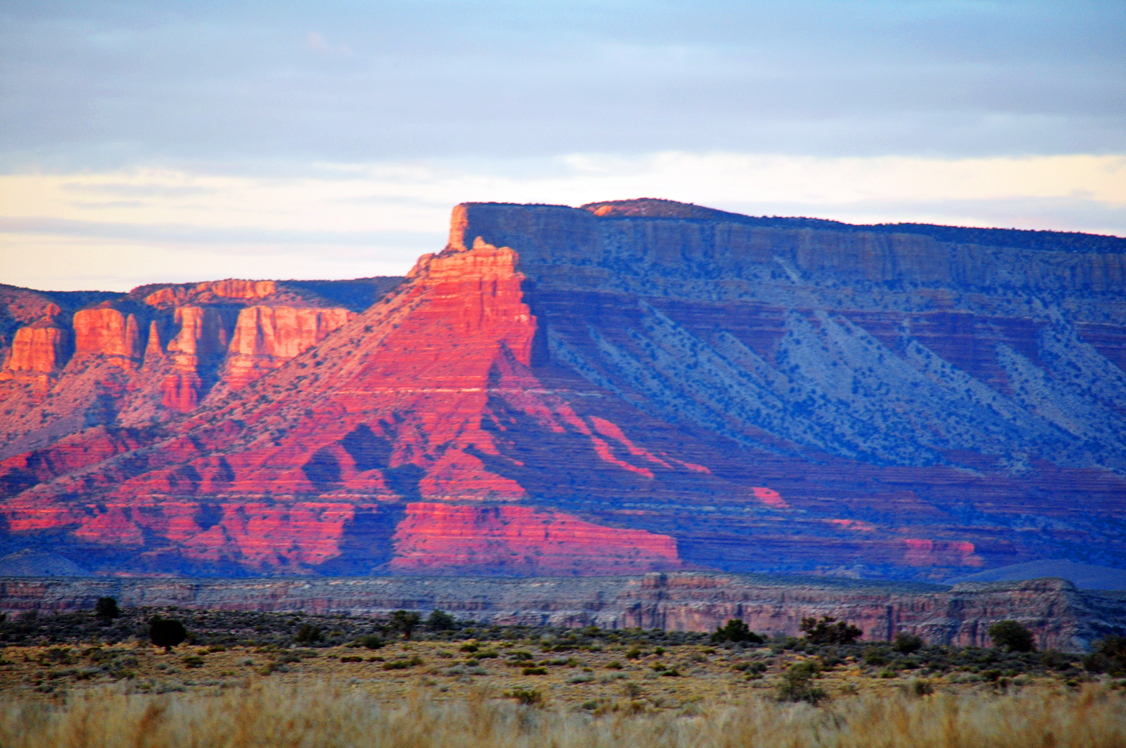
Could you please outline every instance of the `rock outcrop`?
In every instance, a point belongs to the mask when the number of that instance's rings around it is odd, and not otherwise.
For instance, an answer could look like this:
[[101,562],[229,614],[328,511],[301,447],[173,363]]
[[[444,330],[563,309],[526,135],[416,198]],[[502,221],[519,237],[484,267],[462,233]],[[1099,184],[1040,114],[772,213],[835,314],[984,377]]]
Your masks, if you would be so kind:
[[[1038,558],[1064,558],[1111,567],[1126,566],[1116,523],[1126,491],[1126,304],[1121,294],[1126,239],[931,226],[859,227],[809,219],[760,219],[651,200],[568,207],[468,204],[454,208],[448,247],[421,258],[406,280],[329,282],[235,281],[148,287],[50,315],[57,337],[10,352],[8,360],[47,369],[6,369],[0,479],[9,548],[32,547],[50,531],[51,552],[97,571],[228,574],[456,573],[603,574],[686,568],[938,580]],[[24,303],[20,328],[47,320],[39,295],[9,293]]]
[[42,375],[55,373],[62,368],[68,357],[70,338],[69,332],[52,317],[48,317],[17,330],[4,369],[12,374],[21,374]]
[[[752,630],[769,635],[799,636],[802,617],[832,616],[858,625],[867,641],[887,641],[899,632],[916,634],[933,644],[989,646],[988,627],[1001,620],[1017,620],[1034,632],[1038,648],[1082,652],[1096,639],[1126,633],[1126,599],[1121,594],[1081,591],[1060,579],[941,587],[686,573],[615,577],[540,577],[533,579],[494,577],[386,577],[268,580],[0,578],[0,610],[11,615],[27,611],[58,612],[93,608],[99,596],[114,596],[122,606],[173,606],[214,610],[301,611],[324,614],[385,615],[396,609],[443,610],[484,624],[594,626],[610,630],[635,627],[709,632],[734,617],[746,621]],[[60,565],[48,558],[38,558],[39,569]]]

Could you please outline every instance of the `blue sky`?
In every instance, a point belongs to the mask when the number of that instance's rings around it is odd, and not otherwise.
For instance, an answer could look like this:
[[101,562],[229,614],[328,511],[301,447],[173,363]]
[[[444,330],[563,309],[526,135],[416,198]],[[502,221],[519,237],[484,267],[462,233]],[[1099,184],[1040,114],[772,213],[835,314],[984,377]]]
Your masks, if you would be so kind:
[[44,288],[128,288],[145,282],[223,277],[347,277],[404,272],[418,254],[442,248],[449,207],[462,200],[579,203],[642,196],[667,197],[755,214],[810,215],[858,222],[913,221],[1126,233],[1126,2],[581,3],[326,3],[280,7],[273,3],[35,3],[7,0],[0,16],[0,282]]

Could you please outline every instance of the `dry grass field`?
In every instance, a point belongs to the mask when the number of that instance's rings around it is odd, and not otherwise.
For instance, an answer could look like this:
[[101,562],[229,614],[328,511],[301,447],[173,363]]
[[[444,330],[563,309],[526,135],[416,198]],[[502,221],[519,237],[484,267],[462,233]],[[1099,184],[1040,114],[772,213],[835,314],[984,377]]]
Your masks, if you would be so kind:
[[194,639],[166,652],[143,637],[147,612],[137,612],[110,626],[66,617],[8,624],[0,667],[0,747],[79,746],[554,746],[965,746],[1126,746],[1126,682],[1085,671],[1078,657],[1053,653],[1004,653],[994,649],[899,648],[887,642],[818,647],[794,638],[754,644],[713,643],[704,635],[667,632],[481,628],[429,633],[421,627],[411,640],[370,619],[240,616],[181,613]]

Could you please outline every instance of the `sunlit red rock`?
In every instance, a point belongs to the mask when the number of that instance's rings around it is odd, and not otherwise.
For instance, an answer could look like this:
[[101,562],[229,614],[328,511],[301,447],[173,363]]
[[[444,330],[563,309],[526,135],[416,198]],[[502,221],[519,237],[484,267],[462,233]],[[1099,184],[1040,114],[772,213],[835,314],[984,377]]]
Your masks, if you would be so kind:
[[238,389],[308,350],[345,324],[353,315],[346,309],[321,309],[266,306],[257,305],[243,309],[239,314],[227,355],[225,385],[231,389]]
[[10,352],[4,368],[9,372],[25,374],[49,374],[61,369],[66,362],[70,338],[70,332],[60,325],[52,318],[45,318],[29,326],[20,328],[15,334]]
[[544,512],[523,506],[484,507],[430,503],[414,503],[407,506],[406,518],[398,525],[394,539],[395,555],[390,568],[413,572],[438,572],[453,568],[491,573],[554,575],[569,574],[630,574],[680,566],[675,541],[671,537],[642,531],[612,528],[589,523],[561,513]]
[[75,313],[73,319],[73,326],[75,338],[75,355],[102,355],[116,360],[127,365],[141,357],[142,349],[137,319],[133,314],[126,315],[111,306],[103,306],[98,308],[81,310]]

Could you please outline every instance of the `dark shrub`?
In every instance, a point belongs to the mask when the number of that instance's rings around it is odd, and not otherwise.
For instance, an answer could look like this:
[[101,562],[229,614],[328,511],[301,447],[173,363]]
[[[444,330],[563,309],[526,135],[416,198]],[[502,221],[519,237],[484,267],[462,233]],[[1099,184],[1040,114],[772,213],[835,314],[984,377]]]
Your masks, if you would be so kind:
[[1031,631],[1016,621],[1010,620],[1005,620],[992,625],[987,631],[995,646],[1011,652],[1028,652],[1035,651],[1035,645],[1033,635]]
[[457,629],[457,621],[452,615],[438,608],[430,613],[426,621],[426,627],[432,631],[452,631]]
[[1095,651],[1083,658],[1083,665],[1089,671],[1095,673],[1106,673],[1116,676],[1126,674],[1126,637],[1118,636],[1109,636],[1096,643]]
[[166,653],[184,641],[187,636],[187,631],[180,621],[173,619],[164,619],[159,616],[154,616],[151,620],[149,633],[150,639],[154,645],[165,648]]
[[504,692],[504,697],[514,699],[521,704],[528,706],[540,706],[543,702],[543,698],[539,691],[529,689],[525,689],[521,687],[517,687],[511,691]]
[[384,643],[380,637],[373,634],[361,637],[358,641],[360,645],[371,650],[375,650],[381,648]]
[[1041,656],[1041,664],[1045,669],[1061,671],[1066,670],[1071,666],[1071,661],[1059,651],[1052,649],[1048,649]]
[[714,642],[744,642],[756,644],[760,644],[765,642],[765,637],[759,635],[750,630],[746,623],[739,619],[729,619],[725,625],[717,628],[710,638]]
[[299,644],[314,644],[323,640],[323,632],[321,628],[308,624],[303,624],[299,629],[293,640]]
[[818,620],[811,617],[803,618],[800,627],[805,636],[806,641],[812,644],[851,644],[861,637],[862,631],[857,627],[832,617],[825,616]]
[[410,640],[412,634],[421,622],[421,617],[419,613],[402,610],[397,610],[392,613],[389,624],[391,628],[401,633],[405,640]]
[[96,603],[95,612],[96,617],[106,623],[107,623],[120,616],[120,611],[116,599],[112,597],[100,597]]
[[898,652],[906,654],[914,653],[922,648],[924,644],[923,640],[919,636],[906,634],[901,632],[895,635],[892,647]]

